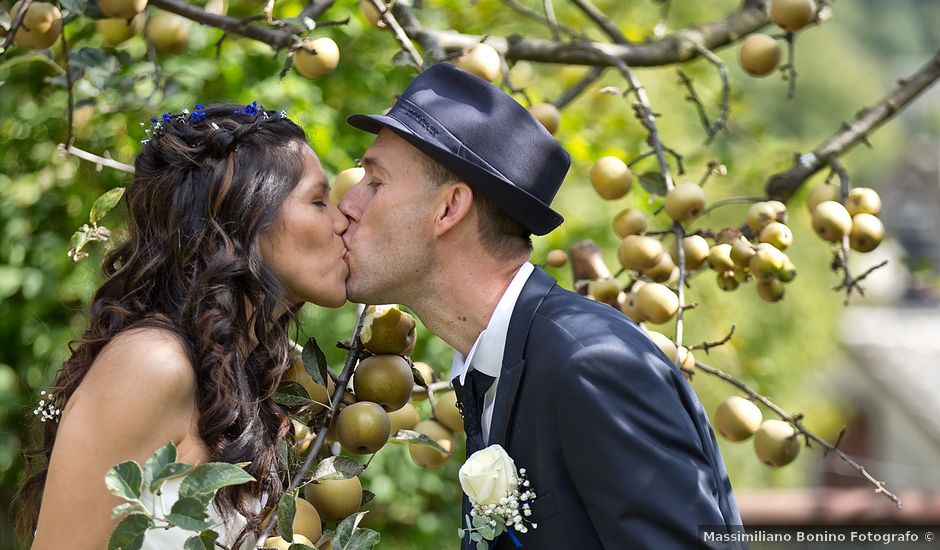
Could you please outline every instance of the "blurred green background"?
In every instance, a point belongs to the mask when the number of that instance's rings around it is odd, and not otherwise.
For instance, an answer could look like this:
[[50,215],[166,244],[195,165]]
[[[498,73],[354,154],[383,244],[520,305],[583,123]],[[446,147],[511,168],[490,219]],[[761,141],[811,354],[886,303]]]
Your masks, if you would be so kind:
[[[58,154],[57,145],[66,135],[66,91],[48,56],[14,49],[0,58],[0,503],[9,502],[22,475],[21,449],[29,439],[27,428],[35,402],[65,358],[67,341],[80,335],[86,323],[89,297],[99,281],[99,249],[79,265],[65,257],[69,237],[87,218],[91,204],[103,191],[129,183],[129,175]],[[381,112],[407,83],[413,70],[392,63],[398,48],[391,34],[370,27],[353,0],[340,0],[320,20],[350,20],[345,24],[317,28],[310,35],[333,37],[342,52],[338,69],[313,82],[292,71],[278,80],[284,54],[274,56],[266,44],[229,36],[215,56],[219,30],[193,25],[185,52],[149,60],[144,39],[138,36],[117,47],[104,47],[92,20],[80,17],[66,26],[72,49],[101,48],[107,54],[76,83],[75,146],[131,164],[144,136],[140,121],[199,102],[258,100],[269,108],[282,108],[307,130],[313,146],[330,175],[352,166],[371,139],[343,122],[350,112]],[[698,181],[712,158],[727,166],[729,175],[711,180],[706,187],[710,201],[734,195],[760,195],[767,176],[790,166],[793,152],[809,150],[932,56],[940,43],[940,4],[930,0],[858,0],[835,2],[833,20],[799,35],[797,100],[786,101],[786,83],[777,75],[755,80],[738,69],[736,46],[717,52],[728,62],[732,87],[731,124],[708,148],[693,105],[687,102],[674,67],[637,70],[648,90],[665,143],[685,155],[686,178]],[[813,390],[833,357],[843,295],[828,290],[838,281],[828,269],[829,249],[812,234],[801,200],[805,190],[789,208],[796,243],[790,255],[801,272],[781,303],[763,303],[749,285],[730,295],[716,290],[709,272],[693,279],[689,300],[699,305],[686,315],[685,343],[719,339],[736,323],[735,339],[701,359],[744,380],[789,411],[806,413],[806,427],[833,438],[845,419],[838,404],[820,400]],[[548,236],[536,238],[533,261],[540,263],[548,251],[591,238],[601,246],[609,265],[616,266],[616,239],[608,224],[612,216],[628,204],[653,210],[639,186],[625,199],[607,203],[596,196],[586,177],[593,160],[608,153],[628,159],[646,151],[645,134],[627,100],[596,92],[603,86],[627,87],[611,70],[604,78],[565,109],[558,138],[573,155],[573,166],[555,204],[567,222]],[[365,524],[382,532],[381,548],[410,549],[452,547],[458,525],[460,488],[455,479],[463,449],[440,471],[421,470],[412,463],[404,446],[388,445],[363,474],[365,487],[377,494]],[[861,148],[842,158],[856,185],[885,189],[890,171],[915,140],[937,140],[940,109],[918,108],[872,135],[873,149]],[[425,0],[416,12],[426,26],[478,34],[551,37],[547,28],[517,15],[500,1]],[[751,446],[720,443],[735,489],[803,485],[818,453],[804,452],[794,465],[770,471],[754,458]],[[333,311],[307,305],[303,311],[304,333],[318,337],[335,368],[342,364],[342,351],[327,344],[348,337],[355,317],[352,305]],[[649,36],[659,19],[659,3],[649,0],[596,0],[631,40]],[[534,101],[555,99],[587,69],[534,64],[514,71]],[[740,4],[733,0],[671,2],[667,31],[718,18]],[[713,114],[721,90],[716,71],[703,60],[683,65]],[[423,330],[414,356],[446,374],[452,353],[442,341]],[[728,384],[699,373],[692,383],[709,412],[733,390]],[[722,207],[693,226],[718,228],[742,223],[747,205]],[[567,3],[557,2],[558,19],[601,40],[601,36]],[[0,508],[0,550],[15,549],[6,506]],[[302,2],[290,0],[278,2],[275,14],[286,18],[300,12]],[[234,2],[230,14],[261,13],[263,2]],[[552,271],[570,289],[569,270]],[[120,208],[104,224],[120,227]],[[655,160],[639,163],[637,171],[655,170]],[[937,105],[934,91],[920,100]],[[542,1],[521,2],[540,10]],[[671,337],[672,326],[658,327]]]

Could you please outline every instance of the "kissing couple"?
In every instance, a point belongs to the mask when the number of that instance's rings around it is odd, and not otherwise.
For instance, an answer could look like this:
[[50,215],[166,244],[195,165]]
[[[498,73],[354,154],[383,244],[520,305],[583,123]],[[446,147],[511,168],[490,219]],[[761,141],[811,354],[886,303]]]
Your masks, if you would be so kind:
[[[570,167],[569,155],[527,110],[495,86],[447,63],[438,63],[416,76],[385,115],[352,115],[348,124],[377,136],[360,160],[366,175],[333,205],[328,180],[302,129],[283,113],[258,106],[211,105],[158,121],[134,162],[136,172],[125,193],[128,235],[103,260],[104,281],[92,298],[88,329],[75,341],[50,391],[63,403],[57,422],[44,422],[41,446],[32,453],[39,464],[21,486],[16,505],[21,525],[37,549],[101,549],[116,525],[110,511],[119,502],[101,482],[110,466],[130,459],[140,463],[169,441],[177,445],[179,462],[243,464],[257,482],[221,489],[213,502],[228,547],[251,547],[284,490],[285,473],[275,451],[288,432],[289,419],[271,397],[292,362],[291,332],[304,302],[335,308],[347,302],[405,305],[456,351],[451,373],[464,416],[468,455],[491,445],[501,445],[537,490],[529,518],[539,528],[495,539],[490,548],[570,549],[689,548],[701,545],[700,527],[731,529],[741,523],[725,468],[703,407],[677,368],[634,322],[613,308],[562,289],[551,276],[530,262],[531,235],[546,235],[564,221],[550,206]],[[143,548],[181,548],[187,534],[149,530]],[[468,537],[440,542],[440,547],[476,548]],[[169,485],[161,498],[174,499]]]

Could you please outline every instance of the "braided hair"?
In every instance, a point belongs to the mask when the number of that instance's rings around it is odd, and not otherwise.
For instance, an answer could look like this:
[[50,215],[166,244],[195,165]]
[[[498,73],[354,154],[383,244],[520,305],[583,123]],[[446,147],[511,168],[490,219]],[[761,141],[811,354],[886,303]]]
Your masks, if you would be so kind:
[[[167,115],[154,127],[135,161],[135,175],[125,194],[128,219],[128,237],[104,258],[102,268],[105,279],[92,298],[89,326],[81,337],[69,342],[70,357],[63,363],[50,390],[64,404],[80,384],[101,349],[119,332],[145,326],[163,328],[176,334],[189,355],[197,379],[198,433],[208,447],[212,461],[249,464],[244,468],[257,482],[220,489],[215,502],[225,517],[237,511],[249,521],[237,540],[236,548],[250,532],[257,532],[282,495],[286,476],[275,451],[289,428],[288,418],[271,398],[282,375],[290,366],[289,327],[295,327],[298,305],[289,303],[286,289],[265,265],[258,244],[259,237],[274,221],[282,203],[302,177],[306,136],[302,129],[281,114],[263,109],[224,104],[209,106],[184,115]],[[45,421],[40,445],[25,452],[30,473],[12,503],[25,540],[35,529],[58,424]],[[256,504],[260,497],[266,504],[259,510]]]

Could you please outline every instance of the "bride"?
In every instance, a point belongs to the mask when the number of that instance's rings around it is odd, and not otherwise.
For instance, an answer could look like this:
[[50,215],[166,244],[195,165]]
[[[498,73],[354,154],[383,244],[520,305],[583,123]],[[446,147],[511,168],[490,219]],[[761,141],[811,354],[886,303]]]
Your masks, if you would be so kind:
[[[257,482],[221,489],[214,502],[215,513],[224,520],[221,539],[230,547],[249,546],[282,493],[284,475],[276,455],[277,443],[288,433],[288,418],[270,398],[290,363],[289,331],[296,328],[296,314],[304,301],[335,308],[345,303],[346,251],[341,238],[348,221],[330,201],[328,181],[301,128],[281,114],[253,104],[202,106],[157,120],[135,163],[136,173],[126,192],[128,235],[103,261],[105,280],[92,299],[88,330],[70,345],[71,352],[49,392],[62,409],[58,421],[46,421],[41,445],[29,453],[33,471],[21,487],[14,504],[22,531],[34,537],[32,549],[104,549],[116,524],[110,510],[121,501],[107,491],[103,478],[110,467],[128,459],[142,464],[158,448],[172,441],[178,449],[178,461],[193,464],[214,461],[243,464]],[[180,548],[188,534],[149,530],[144,548]]]

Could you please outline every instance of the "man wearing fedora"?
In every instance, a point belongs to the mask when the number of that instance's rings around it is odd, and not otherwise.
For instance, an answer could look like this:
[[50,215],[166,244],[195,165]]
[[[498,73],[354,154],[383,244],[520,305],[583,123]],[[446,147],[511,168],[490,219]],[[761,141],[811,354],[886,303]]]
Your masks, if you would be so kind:
[[[699,528],[731,532],[741,521],[717,444],[699,400],[675,367],[637,325],[616,310],[560,288],[553,278],[529,262],[531,234],[544,235],[559,226],[564,219],[549,207],[571,164],[567,153],[526,109],[493,85],[451,65],[442,63],[430,67],[413,80],[386,115],[353,115],[347,120],[355,127],[378,135],[361,159],[367,175],[346,193],[339,206],[351,223],[344,236],[350,273],[346,287],[350,300],[368,304],[399,303],[410,307],[427,327],[456,350],[451,373],[464,416],[468,455],[486,446],[500,444],[525,472],[537,495],[529,518],[538,528],[497,539],[495,548],[571,549],[688,548],[702,545]],[[475,548],[465,536],[463,548]]]

